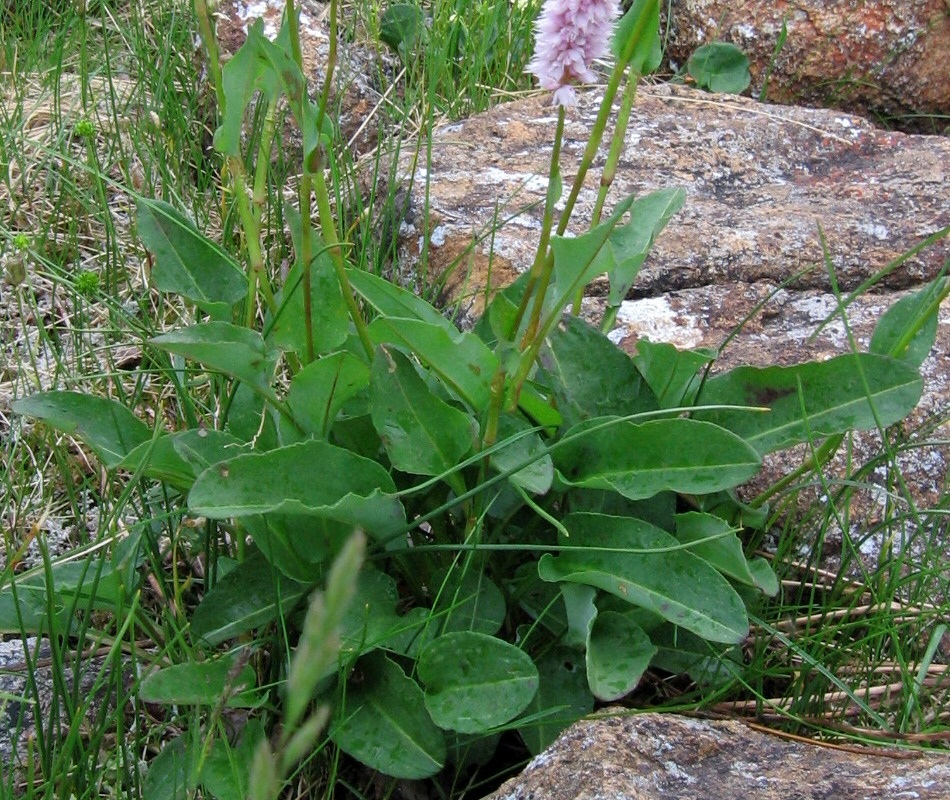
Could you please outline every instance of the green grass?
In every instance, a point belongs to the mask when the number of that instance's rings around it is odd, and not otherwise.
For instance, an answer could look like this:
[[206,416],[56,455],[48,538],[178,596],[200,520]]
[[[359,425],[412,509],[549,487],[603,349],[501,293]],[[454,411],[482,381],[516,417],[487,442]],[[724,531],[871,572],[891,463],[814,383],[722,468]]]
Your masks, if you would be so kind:
[[[235,214],[218,203],[222,163],[209,146],[214,112],[195,49],[197,30],[188,4],[176,0],[48,3],[32,0],[6,5],[0,13],[0,165],[0,257],[6,282],[0,293],[0,507],[2,514],[0,590],[11,584],[57,586],[58,594],[37,592],[52,623],[48,652],[25,655],[23,695],[0,703],[51,704],[31,738],[23,735],[24,762],[16,768],[5,762],[0,773],[0,798],[140,797],[145,767],[177,729],[198,730],[199,712],[144,705],[136,695],[136,670],[196,659],[185,628],[202,591],[242,550],[237,536],[224,542],[210,524],[183,516],[176,496],[134,475],[107,473],[77,441],[11,415],[4,396],[22,397],[39,389],[67,388],[119,398],[150,424],[216,416],[212,380],[141,348],[147,338],[190,316],[187,308],[147,290],[148,261],[132,224],[135,194],[172,200],[240,256]],[[937,503],[921,509],[902,485],[898,460],[902,453],[935,445],[944,419],[935,419],[911,440],[894,439],[890,449],[867,464],[856,461],[835,481],[811,474],[776,498],[774,564],[785,582],[778,600],[761,608],[739,687],[718,688],[653,674],[636,696],[644,702],[681,710],[705,707],[751,714],[799,733],[922,744],[937,743],[950,719],[945,637],[950,578],[940,560],[950,509],[945,486]],[[371,124],[379,127],[381,147],[359,158],[345,154],[336,163],[337,209],[359,244],[358,266],[380,272],[387,268],[393,236],[378,234],[402,213],[394,185],[396,159],[422,143],[417,156],[425,160],[425,133],[444,120],[476,112],[524,92],[533,9],[520,4],[452,1],[438,4],[420,53],[404,62],[391,52],[373,79],[386,100]],[[333,782],[353,796],[370,796],[370,781],[328,749],[306,760],[294,780],[320,794]],[[280,153],[266,188],[270,211],[264,224],[273,264],[288,256],[283,203],[293,164]],[[292,647],[285,631],[276,626],[252,641],[261,685],[277,685]],[[345,11],[344,39],[355,45],[377,47],[382,3],[360,0]],[[129,553],[125,583],[93,603],[104,558]],[[881,491],[874,469],[884,470],[888,500],[879,516],[862,517],[868,496]],[[830,540],[840,540],[840,569],[834,574],[817,573]],[[871,566],[860,558],[861,544],[872,536],[885,543]],[[213,723],[220,731],[245,721],[219,708]],[[22,618],[1,633],[15,638],[31,625]],[[371,192],[359,193],[358,169],[371,175]],[[262,133],[262,118],[251,131],[249,152]]]

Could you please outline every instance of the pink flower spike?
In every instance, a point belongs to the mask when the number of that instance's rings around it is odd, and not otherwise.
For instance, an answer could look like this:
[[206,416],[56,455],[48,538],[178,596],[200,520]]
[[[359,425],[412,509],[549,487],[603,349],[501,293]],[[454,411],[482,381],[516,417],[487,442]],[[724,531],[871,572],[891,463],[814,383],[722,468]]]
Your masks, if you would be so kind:
[[554,103],[565,106],[575,105],[576,97],[572,84],[576,82],[590,83],[597,79],[590,68],[593,61],[606,53],[613,25],[620,12],[618,0],[545,0],[535,28],[536,40],[535,54],[526,70],[537,77],[542,88],[554,91]]

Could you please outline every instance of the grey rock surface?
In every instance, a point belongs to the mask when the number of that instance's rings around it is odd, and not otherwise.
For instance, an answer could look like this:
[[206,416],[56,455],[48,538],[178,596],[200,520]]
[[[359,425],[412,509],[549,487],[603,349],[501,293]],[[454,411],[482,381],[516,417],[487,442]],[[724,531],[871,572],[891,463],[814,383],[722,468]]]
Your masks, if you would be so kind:
[[[25,764],[30,741],[37,739],[39,727],[47,737],[63,734],[74,725],[82,729],[96,724],[97,714],[115,707],[116,702],[124,704],[132,678],[130,665],[123,656],[122,697],[117,700],[114,693],[115,681],[110,675],[110,662],[108,657],[98,654],[83,654],[78,686],[74,683],[74,672],[68,663],[64,671],[65,685],[54,677],[51,648],[48,640],[30,637],[0,641],[0,768],[0,779],[6,786],[9,769],[21,769]],[[76,717],[71,717],[62,696],[63,689],[74,695]]]
[[[861,118],[834,111],[765,105],[743,98],[715,95],[669,85],[640,88],[611,197],[681,186],[687,191],[686,203],[657,242],[634,290],[641,296],[708,285],[769,280],[782,283],[805,271],[794,283],[794,288],[830,288],[821,241],[823,231],[839,286],[847,291],[937,230],[950,224],[950,139],[884,132]],[[491,265],[492,280],[502,283],[529,267],[540,221],[556,115],[545,95],[498,107],[435,132],[431,163],[414,171],[414,216],[404,228],[403,265],[418,262],[421,246],[426,248],[430,279],[439,279],[449,269],[452,293],[478,298]],[[599,91],[580,92],[577,109],[567,117],[561,171],[566,185],[573,179],[602,95]],[[950,253],[946,240],[907,260],[883,282],[889,289],[911,286],[936,274]],[[571,230],[584,231],[597,193],[597,166],[580,196]],[[423,194],[428,181],[430,210],[427,220],[422,218]],[[505,226],[492,232],[493,223],[507,219]]]
[[579,722],[567,731],[546,751],[534,759],[523,772],[489,796],[490,800],[733,800],[751,797],[764,800],[876,800],[886,798],[913,798],[917,800],[945,800],[950,797],[950,755],[879,748],[832,748],[756,731],[741,722],[704,720],[671,715],[643,714]]

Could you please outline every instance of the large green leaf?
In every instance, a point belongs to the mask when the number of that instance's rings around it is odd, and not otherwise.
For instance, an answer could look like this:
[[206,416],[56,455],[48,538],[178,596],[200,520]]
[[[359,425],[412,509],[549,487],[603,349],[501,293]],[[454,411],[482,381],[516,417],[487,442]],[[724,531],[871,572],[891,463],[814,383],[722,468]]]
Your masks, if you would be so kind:
[[567,516],[563,521],[571,537],[562,539],[562,544],[570,547],[557,556],[545,553],[538,565],[539,575],[546,581],[570,581],[594,586],[646,609],[707,639],[722,642],[739,642],[748,633],[748,620],[742,600],[725,579],[705,561],[683,549],[673,536],[641,520],[596,514],[576,513]]
[[[314,352],[318,354],[327,353],[337,349],[344,343],[349,332],[350,317],[334,269],[332,261],[326,252],[322,252],[312,261],[310,279],[310,316]],[[304,353],[308,351],[303,272],[302,264],[298,261],[290,271],[277,297],[278,315],[272,320],[268,318],[270,326],[267,336],[268,342],[283,350]],[[323,248],[323,242],[318,240],[314,242],[314,248]]]
[[154,255],[154,264],[151,275],[152,284],[161,291],[176,293],[200,305],[219,319],[229,315],[231,306],[243,298],[247,292],[247,279],[236,262],[218,245],[199,232],[185,216],[165,202],[139,197],[136,202],[138,232],[146,247]]
[[573,237],[552,236],[550,245],[554,261],[552,282],[547,294],[544,305],[546,315],[559,314],[576,295],[579,290],[604,271],[612,266],[609,262],[597,257],[617,224],[633,203],[634,197],[630,196],[618,204],[610,218],[586,233]]
[[[632,71],[639,75],[645,75],[655,70],[662,61],[662,52],[659,31],[659,0],[634,0],[616,27],[611,44],[614,55],[619,58],[632,43],[633,49],[629,62]],[[637,40],[634,44],[630,41],[635,35]]]
[[541,368],[536,380],[547,385],[554,396],[565,425],[571,426],[589,418],[613,415],[622,416],[656,410],[657,404],[654,395],[641,376],[632,360],[602,333],[577,317],[568,316],[562,319],[548,336],[539,358]]
[[586,661],[588,681],[592,692],[601,701],[610,702],[620,699],[635,688],[657,650],[641,627],[628,615],[606,610],[598,615],[591,629],[586,651]]
[[630,208],[630,221],[624,224],[618,224],[611,232],[604,246],[595,258],[595,266],[607,274],[609,281],[608,307],[617,307],[625,299],[654,243],[655,239],[676,212],[682,208],[686,194],[681,187],[654,191],[636,200]]
[[227,706],[256,706],[263,700],[263,696],[254,691],[256,682],[255,671],[245,658],[243,664],[238,663],[238,653],[228,655],[204,661],[188,661],[151,672],[139,683],[138,698],[149,703],[215,706],[225,701]]
[[448,330],[443,326],[417,320],[379,317],[369,325],[369,334],[376,344],[393,344],[407,349],[436,374],[477,412],[487,408],[490,396],[490,385],[498,366],[497,358],[482,341],[472,334]]
[[469,415],[441,400],[433,393],[407,357],[397,350],[381,346],[377,350],[371,371],[370,400],[371,418],[394,467],[406,473],[430,476],[441,474],[453,469],[473,447],[478,425]]
[[543,495],[549,490],[553,482],[554,472],[553,462],[538,432],[529,432],[531,426],[519,415],[505,414],[499,418],[498,442],[511,441],[505,446],[490,455],[491,466],[501,473],[525,463],[529,464],[510,476],[509,481],[531,493]]
[[281,613],[286,614],[309,592],[311,587],[286,578],[276,571],[260,553],[253,553],[233,569],[207,592],[195,610],[191,622],[191,633],[213,646],[273,621]]
[[950,290],[950,280],[942,278],[911,294],[900,299],[887,310],[876,325],[869,345],[869,352],[896,358],[905,362],[918,369],[930,353],[936,339],[940,304]]
[[441,617],[441,629],[443,633],[462,631],[472,631],[488,635],[495,635],[503,625],[506,615],[506,602],[503,594],[486,573],[475,569],[465,569],[462,565],[450,570],[438,570],[429,583],[438,593],[432,615]]
[[593,710],[594,698],[589,689],[586,676],[584,653],[579,650],[556,645],[547,649],[535,662],[539,677],[538,691],[526,710],[518,731],[531,753],[537,755],[544,751],[570,725]]
[[752,477],[759,469],[760,459],[753,449],[732,433],[709,423],[683,418],[656,420],[640,424],[619,420],[607,425],[608,419],[600,418],[581,423],[568,431],[553,452],[559,477],[566,485],[613,490],[632,500],[646,499],[665,490],[694,494],[702,494],[732,487]]
[[29,396],[13,402],[12,408],[15,413],[34,417],[59,430],[80,439],[92,449],[107,469],[117,468],[136,447],[150,440],[151,432],[148,426],[140,420],[127,408],[116,401],[90,394],[66,391],[50,391]]
[[286,400],[297,423],[307,432],[323,439],[327,436],[335,419],[345,403],[359,392],[369,386],[370,371],[367,365],[353,354],[344,351],[325,356],[305,366],[292,379]]
[[717,404],[769,408],[769,413],[740,410],[720,410],[697,412],[696,418],[713,422],[736,433],[761,454],[767,453],[816,438],[856,429],[863,430],[892,424],[904,418],[917,405],[923,386],[920,376],[911,364],[875,354],[849,353],[821,362],[813,362],[787,367],[740,367],[710,379],[700,394],[697,402],[712,405]]
[[329,732],[330,739],[345,752],[372,769],[396,778],[413,779],[426,778],[440,771],[446,759],[446,746],[444,734],[433,722],[426,710],[422,690],[397,664],[379,653],[371,653],[358,661],[355,671],[347,683],[345,701],[339,708],[338,715]]
[[189,506],[194,513],[217,519],[276,511],[294,514],[310,514],[349,523],[374,535],[383,536],[405,526],[405,511],[394,496],[395,488],[391,476],[380,464],[323,441],[313,440],[261,453],[248,453],[209,468],[198,477],[189,495]]
[[661,408],[674,408],[692,405],[701,384],[700,370],[716,358],[716,352],[710,349],[680,350],[670,343],[654,343],[642,337],[637,343],[637,353],[633,358],[636,367],[656,396]]
[[727,42],[711,42],[696,49],[687,61],[687,71],[699,87],[717,93],[741,94],[751,83],[748,57],[735,45]]
[[495,637],[473,632],[458,632],[442,635],[423,650],[417,664],[418,675],[425,688],[425,704],[433,720],[440,727],[464,733],[484,732],[511,720],[527,707],[538,688],[538,673],[530,657],[522,650]]
[[361,269],[348,269],[347,274],[352,288],[382,317],[412,319],[423,322],[442,328],[450,335],[457,335],[458,331],[436,308],[415,294],[369,272]]
[[119,465],[123,470],[140,471],[146,476],[171,483],[183,489],[190,488],[197,474],[209,466],[232,457],[249,445],[226,432],[201,428],[174,432],[143,443],[134,449]]
[[676,516],[676,538],[684,544],[695,543],[689,551],[704,559],[723,574],[741,583],[757,588],[769,596],[774,596],[779,590],[778,580],[768,563],[760,558],[750,562],[745,556],[742,544],[734,529],[729,523],[717,516],[695,512],[688,512]]
[[198,362],[211,369],[247,382],[253,386],[262,389],[267,387],[278,354],[266,345],[262,336],[256,331],[221,321],[210,321],[171,331],[151,339],[150,343],[164,350]]

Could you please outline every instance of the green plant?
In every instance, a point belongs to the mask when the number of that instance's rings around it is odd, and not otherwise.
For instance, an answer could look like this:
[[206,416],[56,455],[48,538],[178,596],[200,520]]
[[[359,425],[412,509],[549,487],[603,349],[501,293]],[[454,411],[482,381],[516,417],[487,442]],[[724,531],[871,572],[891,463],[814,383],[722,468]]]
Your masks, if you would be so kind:
[[[301,755],[325,753],[328,741],[383,774],[411,779],[435,775],[447,765],[489,759],[501,731],[515,728],[533,753],[542,750],[569,721],[634,690],[648,666],[691,675],[701,685],[719,688],[737,679],[751,611],[778,588],[767,562],[749,557],[738,534],[763,522],[763,509],[740,504],[731,490],[757,472],[762,455],[793,444],[894,423],[914,408],[922,388],[917,369],[935,334],[936,308],[949,291],[945,279],[883,317],[869,350],[793,367],[741,368],[708,379],[714,354],[643,341],[633,359],[617,349],[603,331],[565,312],[593,277],[607,273],[614,308],[626,296],[654,239],[685,200],[678,189],[622,200],[586,234],[565,237],[567,221],[627,68],[635,76],[654,60],[657,3],[635,2],[616,40],[616,61],[592,143],[556,230],[552,210],[562,191],[556,153],[564,118],[560,112],[544,230],[532,271],[493,299],[475,332],[459,332],[433,305],[353,265],[356,255],[331,207],[335,136],[327,114],[327,91],[312,101],[301,66],[293,0],[275,43],[253,28],[244,47],[215,77],[220,113],[214,144],[225,163],[246,249],[240,263],[169,203],[139,198],[137,230],[153,257],[152,287],[189,300],[198,319],[150,339],[149,355],[177,384],[172,427],[157,413],[150,427],[123,402],[76,392],[46,392],[17,401],[14,409],[83,440],[106,470],[152,482],[184,519],[208,522],[208,541],[232,544],[182,630],[188,657],[146,677],[139,690],[143,700],[198,708],[190,727],[154,760],[144,789],[153,797],[176,796],[199,786],[218,797],[272,797]],[[267,258],[263,225],[275,110],[282,98],[304,134],[297,212],[286,213],[295,259],[285,279]],[[90,579],[76,575],[66,589],[115,609],[135,584],[127,547]],[[245,708],[273,708],[285,724],[272,754],[263,724],[253,719],[236,743],[225,734],[224,714]],[[19,618],[51,616],[50,580],[7,595]],[[254,153],[244,152],[241,132],[252,97],[264,108],[265,130]],[[281,646],[255,654],[253,633],[270,625],[282,632]],[[326,585],[326,605],[298,613],[315,586]],[[357,575],[356,529],[367,534],[366,566]],[[334,713],[306,715],[311,700]],[[206,7],[197,4],[213,52]]]
[[734,44],[723,42],[712,42],[696,49],[689,57],[685,69],[697,86],[711,92],[741,94],[749,85],[751,81],[748,57]]

